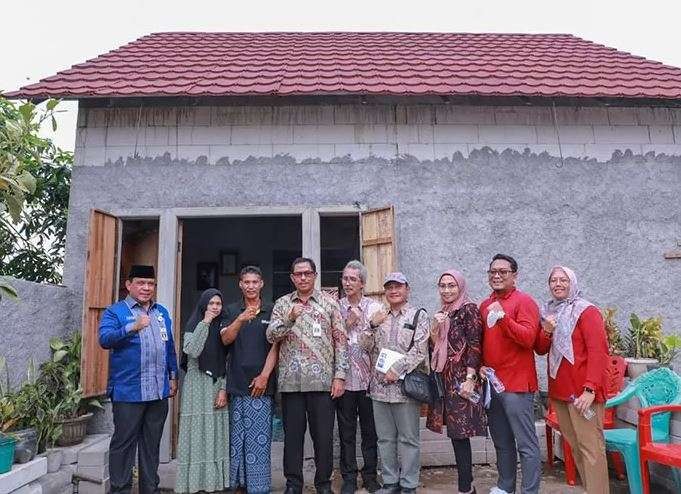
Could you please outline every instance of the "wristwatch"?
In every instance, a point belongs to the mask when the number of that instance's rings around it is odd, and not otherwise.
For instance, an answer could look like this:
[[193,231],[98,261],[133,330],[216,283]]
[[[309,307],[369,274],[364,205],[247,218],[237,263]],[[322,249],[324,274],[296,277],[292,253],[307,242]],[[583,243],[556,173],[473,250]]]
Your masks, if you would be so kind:
[[590,387],[586,386],[582,389],[586,392],[591,394],[595,394],[595,391]]

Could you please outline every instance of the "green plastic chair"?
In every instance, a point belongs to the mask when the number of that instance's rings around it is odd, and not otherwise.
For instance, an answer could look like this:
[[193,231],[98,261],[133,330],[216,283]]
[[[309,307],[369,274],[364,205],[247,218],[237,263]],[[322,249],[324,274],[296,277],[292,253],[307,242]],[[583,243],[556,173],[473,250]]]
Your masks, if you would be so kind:
[[[609,408],[625,403],[635,396],[639,401],[642,408],[658,405],[681,403],[681,377],[671,370],[665,367],[649,371],[633,380],[622,392],[607,401],[605,407]],[[629,428],[620,428],[604,430],[606,450],[618,452],[622,454],[626,468],[630,494],[642,494],[642,488],[637,429]],[[660,413],[652,417],[652,434],[654,442],[669,442],[670,419],[671,413]]]

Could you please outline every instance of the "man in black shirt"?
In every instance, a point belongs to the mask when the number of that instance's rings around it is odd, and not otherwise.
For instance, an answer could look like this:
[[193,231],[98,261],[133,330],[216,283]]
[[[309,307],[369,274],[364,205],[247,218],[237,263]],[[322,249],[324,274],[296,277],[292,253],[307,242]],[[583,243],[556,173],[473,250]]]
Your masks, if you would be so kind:
[[230,483],[231,489],[244,488],[250,493],[269,493],[271,489],[271,427],[273,406],[274,384],[273,371],[277,364],[278,346],[270,344],[266,338],[266,330],[269,324],[272,306],[261,301],[261,292],[264,284],[261,270],[254,266],[246,266],[240,271],[239,284],[243,296],[242,300],[227,306],[228,325],[221,330],[221,337],[224,344],[229,346],[230,355],[226,389],[230,397]]

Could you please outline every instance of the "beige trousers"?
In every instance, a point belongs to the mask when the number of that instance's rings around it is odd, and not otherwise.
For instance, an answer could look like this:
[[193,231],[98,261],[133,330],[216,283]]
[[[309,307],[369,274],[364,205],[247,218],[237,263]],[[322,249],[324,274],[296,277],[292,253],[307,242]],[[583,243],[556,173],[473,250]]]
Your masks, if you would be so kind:
[[561,433],[570,445],[572,450],[575,463],[585,490],[589,494],[609,494],[609,484],[607,463],[603,430],[604,404],[595,402],[592,406],[596,415],[590,420],[585,419],[574,406],[566,402],[551,399],[551,403],[557,415]]

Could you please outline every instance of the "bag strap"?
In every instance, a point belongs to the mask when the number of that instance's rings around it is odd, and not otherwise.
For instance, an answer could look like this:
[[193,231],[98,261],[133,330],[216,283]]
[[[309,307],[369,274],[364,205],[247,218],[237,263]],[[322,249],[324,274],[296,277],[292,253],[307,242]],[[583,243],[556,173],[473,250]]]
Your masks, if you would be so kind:
[[416,331],[419,317],[421,311],[425,312],[425,308],[418,308],[415,313],[414,316],[410,329],[412,330],[412,336],[410,344],[407,350],[407,352],[411,350],[413,346],[414,342],[415,332]]

